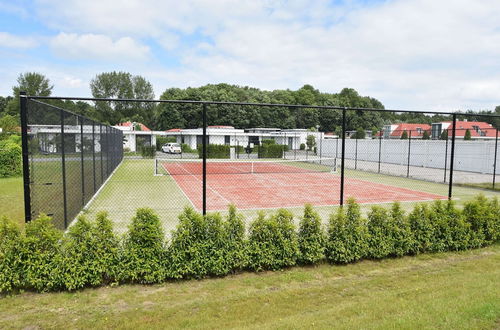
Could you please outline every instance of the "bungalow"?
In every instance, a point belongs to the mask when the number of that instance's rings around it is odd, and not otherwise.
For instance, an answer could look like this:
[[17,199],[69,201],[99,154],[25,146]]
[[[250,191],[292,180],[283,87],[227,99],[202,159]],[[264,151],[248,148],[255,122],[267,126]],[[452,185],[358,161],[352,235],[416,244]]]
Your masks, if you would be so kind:
[[411,138],[422,139],[426,130],[430,134],[431,130],[431,126],[427,124],[416,124],[404,123],[395,124],[385,125],[383,129],[383,139],[400,139],[402,135],[406,132],[408,136],[411,134]]
[[[456,121],[456,127],[455,136],[462,139],[465,137],[467,130],[470,132],[471,138],[476,139],[496,139],[496,129],[491,124],[484,122],[472,121]],[[444,121],[446,122],[434,123],[432,125],[432,139],[439,139],[443,131],[446,130],[449,132],[449,136],[451,137],[451,133],[453,129],[453,122],[449,121]]]

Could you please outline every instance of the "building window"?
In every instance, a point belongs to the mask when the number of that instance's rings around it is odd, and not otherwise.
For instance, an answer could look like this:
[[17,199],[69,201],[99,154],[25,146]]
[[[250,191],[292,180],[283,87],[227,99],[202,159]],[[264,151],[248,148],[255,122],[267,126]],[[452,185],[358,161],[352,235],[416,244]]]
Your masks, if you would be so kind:
[[225,135],[224,137],[224,141],[225,145],[230,145],[230,137],[229,135]]

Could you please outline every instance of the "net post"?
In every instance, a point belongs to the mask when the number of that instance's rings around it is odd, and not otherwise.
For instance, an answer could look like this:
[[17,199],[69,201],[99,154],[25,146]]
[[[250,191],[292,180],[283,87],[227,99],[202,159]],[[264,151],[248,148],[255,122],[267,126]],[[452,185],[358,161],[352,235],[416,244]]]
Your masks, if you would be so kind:
[[203,202],[202,211],[204,216],[206,215],[207,201],[206,191],[207,177],[206,178],[207,170],[207,144],[206,146],[207,140],[207,104],[203,103],[202,109],[203,125],[203,132],[202,153],[203,163],[202,186],[202,204]]
[[81,180],[82,188],[81,186],[82,200],[82,207],[86,206],[85,205],[85,185],[84,164],[84,154],[83,133],[83,126],[84,120],[83,122],[83,117],[79,116],[76,118],[78,118],[80,126],[80,148],[81,172]]
[[382,130],[380,131],[379,142],[378,159],[378,173],[382,172],[381,171],[381,154],[382,142],[383,132]]
[[342,148],[341,169],[341,173],[340,194],[340,206],[343,206],[344,202],[344,192],[345,170],[345,146],[346,124],[346,113],[347,109],[345,106],[342,111]]
[[60,111],[60,116],[61,138],[61,152],[62,170],[63,192],[63,198],[64,220],[64,228],[67,228],[67,200],[66,179],[65,154],[65,150],[64,123],[64,113],[62,109]]
[[22,151],[23,173],[24,199],[24,205],[25,221],[26,223],[31,221],[31,201],[29,161],[29,154],[28,131],[28,122],[27,105],[27,101],[26,92],[22,91],[19,96],[20,104],[21,131],[22,143]]
[[410,174],[410,170],[411,152],[411,144],[412,132],[410,129],[408,139],[409,139],[408,148],[408,152],[407,169],[407,177],[408,179]]
[[498,145],[498,129],[496,129],[495,147],[494,158],[493,178],[492,184],[492,188],[495,189],[496,181],[496,175],[497,163]]
[[449,180],[449,189],[448,198],[450,201],[452,197],[453,187],[454,161],[455,151],[456,130],[456,125],[457,115],[453,114],[453,126],[451,145],[450,169]]

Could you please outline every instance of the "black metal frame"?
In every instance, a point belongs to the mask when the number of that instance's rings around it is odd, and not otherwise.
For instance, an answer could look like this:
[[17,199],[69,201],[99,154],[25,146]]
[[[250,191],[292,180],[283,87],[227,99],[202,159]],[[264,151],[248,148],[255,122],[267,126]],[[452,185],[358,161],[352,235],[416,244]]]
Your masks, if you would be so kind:
[[[203,128],[202,160],[203,164],[203,211],[204,216],[207,211],[207,187],[206,183],[207,177],[207,105],[229,105],[275,107],[302,108],[342,110],[342,142],[340,196],[339,204],[344,206],[345,182],[346,118],[346,111],[364,111],[410,113],[427,113],[452,115],[453,119],[449,176],[449,186],[448,199],[452,198],[453,175],[454,167],[457,113],[428,111],[424,111],[364,108],[333,106],[319,106],[263,103],[203,101],[181,100],[122,99],[108,98],[73,97],[29,96],[22,91],[20,95],[23,156],[24,190],[26,221],[31,221],[31,212],[28,139],[27,132],[28,125],[27,120],[27,100],[67,100],[101,102],[129,102],[152,103],[190,104],[202,106]],[[110,153],[119,153],[123,158],[123,150],[109,150],[111,142],[117,143],[122,141],[113,141],[119,138],[109,133],[111,128],[100,124],[99,131],[101,144],[100,157],[100,184],[101,186],[115,167],[110,162]],[[94,193],[98,190],[96,186],[95,159],[95,122],[92,129],[94,176]],[[411,130],[408,145],[408,161],[407,178],[410,174],[411,136]],[[381,171],[382,135],[379,142],[378,173]],[[497,132],[495,150],[495,158],[493,186],[495,186],[496,164],[496,155],[498,143],[498,130]],[[103,128],[105,128],[105,133],[108,137],[105,141],[106,150],[102,150]],[[448,143],[447,138],[445,157],[445,183],[446,181]],[[61,109],[61,118],[62,132],[64,132],[64,126],[63,109]],[[84,180],[83,149],[82,144],[82,180]],[[106,168],[103,168],[103,155],[106,151]],[[480,115],[483,117],[500,118],[498,115]],[[66,221],[67,201],[64,199]],[[67,182],[62,182],[65,190]],[[82,187],[83,195],[86,188]],[[81,133],[83,138],[83,124]],[[62,141],[64,151],[64,137]],[[66,171],[63,163],[63,172]],[[466,116],[470,114],[459,114]],[[83,116],[77,115],[80,119]],[[322,150],[320,145],[320,155]],[[294,156],[296,158],[296,149]],[[63,173],[63,181],[65,174]]]

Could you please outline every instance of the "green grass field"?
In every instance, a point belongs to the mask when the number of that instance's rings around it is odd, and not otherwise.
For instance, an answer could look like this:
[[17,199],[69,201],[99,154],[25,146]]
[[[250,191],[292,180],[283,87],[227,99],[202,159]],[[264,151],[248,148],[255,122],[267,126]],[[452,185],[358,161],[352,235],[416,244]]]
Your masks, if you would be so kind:
[[13,178],[0,178],[0,216],[6,216],[22,225],[24,222],[23,185],[23,181],[22,177],[15,177]]
[[169,328],[219,329],[224,328],[279,329],[358,329],[362,328],[379,329],[497,329],[500,325],[500,244],[488,248],[463,252],[426,255],[379,261],[365,261],[345,266],[320,265],[315,267],[299,267],[277,272],[247,273],[220,278],[195,281],[182,281],[150,286],[134,285],[88,289],[72,293],[23,294],[0,298],[0,328],[23,328],[27,329],[50,328],[122,328],[126,329]]

